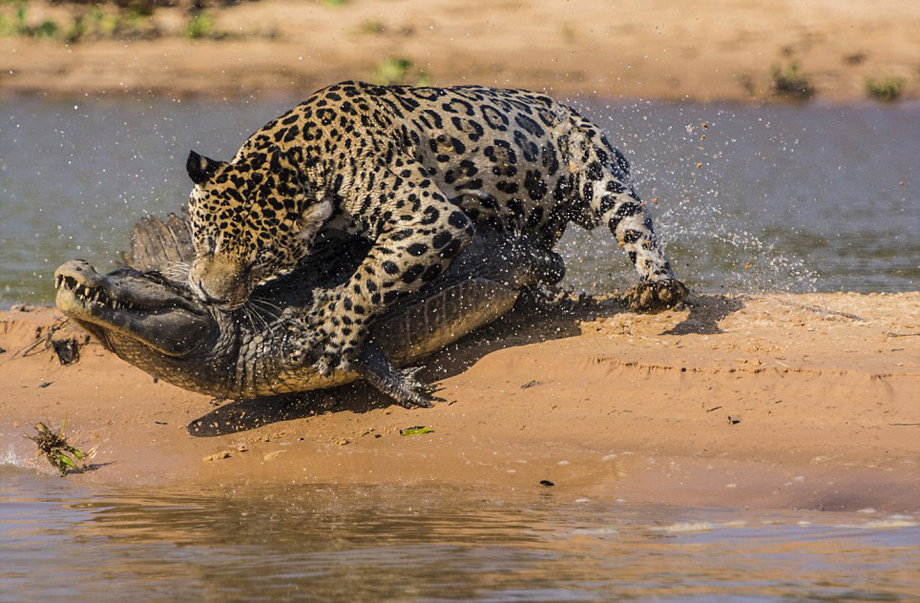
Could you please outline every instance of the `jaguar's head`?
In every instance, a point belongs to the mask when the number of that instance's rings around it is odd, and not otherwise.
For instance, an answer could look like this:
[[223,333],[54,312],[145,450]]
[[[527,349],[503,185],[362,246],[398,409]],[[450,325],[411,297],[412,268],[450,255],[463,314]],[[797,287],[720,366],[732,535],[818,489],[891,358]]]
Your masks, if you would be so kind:
[[266,151],[241,154],[232,162],[215,161],[191,151],[186,166],[189,176],[195,184],[190,195],[189,214],[196,256],[189,272],[189,285],[200,299],[228,312],[244,304],[255,287],[291,271],[306,254],[317,232],[332,214],[332,201],[317,198],[291,153],[273,146]]

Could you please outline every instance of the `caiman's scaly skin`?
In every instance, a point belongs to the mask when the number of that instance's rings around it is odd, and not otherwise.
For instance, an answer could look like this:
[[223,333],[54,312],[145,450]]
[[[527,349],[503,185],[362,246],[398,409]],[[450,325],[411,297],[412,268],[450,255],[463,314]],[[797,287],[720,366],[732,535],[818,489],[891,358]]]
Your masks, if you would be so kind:
[[556,255],[534,255],[486,229],[480,229],[473,244],[437,279],[394,308],[372,326],[370,339],[355,369],[324,376],[312,366],[316,357],[291,353],[303,348],[285,328],[286,315],[311,308],[318,291],[348,279],[367,251],[367,246],[351,240],[330,239],[321,243],[307,262],[293,274],[256,290],[254,297],[261,310],[256,314],[243,309],[229,314],[199,300],[184,282],[175,282],[162,275],[171,262],[187,261],[192,257],[186,221],[173,215],[166,223],[148,217],[136,227],[127,263],[138,268],[121,268],[103,277],[82,259],[68,262],[56,270],[57,306],[124,360],[161,379],[190,390],[221,397],[247,398],[325,388],[364,378],[405,406],[430,406],[427,387],[412,378],[411,373],[394,370],[435,351],[504,314],[513,306],[523,286],[561,279],[561,260]]

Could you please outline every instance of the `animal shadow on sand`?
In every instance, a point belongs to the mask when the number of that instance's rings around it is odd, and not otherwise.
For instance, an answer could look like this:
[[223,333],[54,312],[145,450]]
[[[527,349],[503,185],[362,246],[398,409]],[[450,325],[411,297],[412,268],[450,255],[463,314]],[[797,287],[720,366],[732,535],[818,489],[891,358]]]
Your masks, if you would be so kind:
[[[440,351],[420,361],[425,368],[417,375],[422,381],[432,383],[461,373],[485,356],[497,350],[581,335],[581,321],[607,318],[628,312],[622,297],[567,296],[551,301],[529,293],[524,293],[510,312],[497,321],[466,336]],[[210,437],[250,430],[274,423],[293,420],[333,412],[363,413],[393,405],[393,400],[363,382],[315,391],[230,401],[188,424],[188,432],[195,437]],[[743,307],[743,299],[721,295],[691,296],[686,306],[690,314],[679,323],[661,334],[677,336],[696,334],[710,335],[722,333],[718,322]]]

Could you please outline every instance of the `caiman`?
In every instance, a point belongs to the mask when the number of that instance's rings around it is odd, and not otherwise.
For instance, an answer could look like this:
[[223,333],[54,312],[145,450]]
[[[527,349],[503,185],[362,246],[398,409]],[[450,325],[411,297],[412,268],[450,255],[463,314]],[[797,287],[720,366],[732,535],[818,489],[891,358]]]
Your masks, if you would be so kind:
[[328,235],[295,272],[258,288],[247,306],[229,313],[199,300],[175,271],[194,259],[187,220],[172,213],[165,223],[149,215],[133,228],[131,250],[123,255],[127,265],[102,276],[85,260],[73,260],[62,265],[55,273],[57,306],[120,358],[163,380],[186,389],[219,397],[245,399],[333,387],[363,378],[405,407],[431,406],[432,388],[414,378],[414,369],[397,370],[440,349],[508,312],[526,287],[559,281],[565,269],[559,256],[510,241],[486,228],[480,228],[474,241],[439,278],[397,305],[375,322],[355,368],[323,376],[312,366],[314,359],[287,328],[288,320],[310,310],[315,290],[333,287],[349,278],[371,246],[360,238]]

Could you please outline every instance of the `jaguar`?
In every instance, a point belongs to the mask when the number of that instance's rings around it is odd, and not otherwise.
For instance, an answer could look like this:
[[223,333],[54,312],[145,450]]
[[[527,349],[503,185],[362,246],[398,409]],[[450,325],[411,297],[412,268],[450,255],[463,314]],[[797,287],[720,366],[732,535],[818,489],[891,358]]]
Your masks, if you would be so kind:
[[470,242],[478,225],[486,225],[530,246],[551,251],[571,222],[588,230],[605,225],[642,278],[629,297],[632,310],[653,310],[678,304],[687,294],[687,288],[676,278],[657,241],[650,213],[630,182],[630,163],[608,140],[600,128],[572,108],[536,92],[478,86],[436,87],[386,86],[350,81],[325,87],[251,135],[230,161],[219,161],[191,151],[185,164],[193,185],[188,206],[195,253],[188,275],[190,288],[203,301],[229,312],[245,304],[255,287],[292,271],[318,241],[337,232],[363,236],[372,246],[349,280],[326,292],[309,313],[288,318],[288,328],[324,351],[313,363],[322,374],[348,369],[359,353],[372,321],[398,300],[436,278]]

